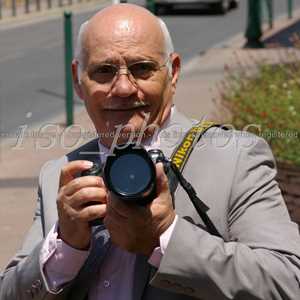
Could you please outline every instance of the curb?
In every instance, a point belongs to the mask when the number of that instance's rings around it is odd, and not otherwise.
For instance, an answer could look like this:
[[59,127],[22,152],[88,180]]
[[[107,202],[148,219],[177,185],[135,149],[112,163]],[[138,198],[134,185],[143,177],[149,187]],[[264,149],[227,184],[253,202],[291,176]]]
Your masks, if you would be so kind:
[[[263,40],[283,30],[297,22],[300,18],[300,8],[294,10],[292,19],[287,19],[287,15],[285,14],[280,15],[274,19],[273,26],[272,30],[271,28],[270,30],[266,21],[264,21],[263,26],[263,34],[261,39]],[[224,41],[219,43],[212,47],[210,48],[243,48],[246,42],[246,39],[244,35],[246,33],[242,32],[241,32]],[[204,53],[207,51],[203,51],[205,52],[200,53],[200,55],[206,54]]]
[[[266,39],[279,32],[293,25],[300,20],[300,8],[299,8],[295,10],[294,10],[292,19],[288,19],[286,15],[282,15],[277,18],[276,19],[274,23],[273,28],[269,29],[265,23],[265,28],[266,28],[263,33],[262,40]],[[276,27],[278,26],[279,28]]]
[[49,10],[44,10],[40,12],[32,12],[28,14],[23,14],[16,17],[7,17],[1,20],[0,21],[0,25],[1,25],[0,29],[1,31],[18,27],[23,26],[29,25],[41,22],[44,22],[56,19],[61,17],[64,11],[71,11],[75,15],[92,11],[98,8],[102,8],[112,3],[108,0],[102,0],[98,1],[96,0],[92,0],[87,2],[72,4],[74,5],[53,8]]
[[[244,36],[244,32],[241,32],[231,37],[226,40],[216,44],[208,49],[200,52],[193,58],[186,62],[182,69],[181,74],[184,75],[189,73],[193,71],[197,63],[201,63],[201,61],[206,59],[205,56],[213,49],[228,48],[235,49],[239,49],[243,48],[246,42],[246,38]],[[265,22],[263,26],[264,29],[262,39],[266,39],[271,36],[283,30],[297,22],[300,18],[300,8],[295,10],[293,15],[293,19],[289,20],[285,14],[278,16],[274,21],[273,28],[269,29],[267,24]]]

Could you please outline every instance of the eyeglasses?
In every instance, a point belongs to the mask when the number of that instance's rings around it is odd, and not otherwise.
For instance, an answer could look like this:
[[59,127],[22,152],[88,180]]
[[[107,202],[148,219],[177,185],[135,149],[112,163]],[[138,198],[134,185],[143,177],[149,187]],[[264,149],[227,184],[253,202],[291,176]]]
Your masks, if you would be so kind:
[[159,70],[167,65],[169,57],[164,64],[160,65],[156,62],[146,60],[135,62],[126,66],[121,66],[113,64],[105,63],[99,65],[92,71],[92,75],[94,80],[101,84],[111,84],[121,75],[127,75],[133,78],[135,83],[140,80],[146,80],[152,77]]

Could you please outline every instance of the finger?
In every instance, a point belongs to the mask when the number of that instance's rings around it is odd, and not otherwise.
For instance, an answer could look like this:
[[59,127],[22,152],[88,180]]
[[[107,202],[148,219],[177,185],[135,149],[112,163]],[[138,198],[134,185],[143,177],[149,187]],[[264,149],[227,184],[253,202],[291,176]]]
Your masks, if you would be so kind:
[[108,198],[108,203],[109,207],[113,209],[119,216],[126,219],[134,217],[137,213],[138,214],[141,209],[143,209],[144,208],[139,205],[131,203],[126,203],[126,201],[122,200],[121,200],[116,197],[111,193],[109,193]]
[[87,207],[83,209],[78,213],[77,218],[81,220],[81,221],[88,222],[96,219],[103,218],[105,217],[107,209],[107,205],[105,204],[99,204],[97,205],[92,205]]
[[169,186],[168,179],[164,171],[163,164],[161,163],[157,163],[156,166],[156,177],[157,193],[158,195],[163,194],[169,194]]
[[123,226],[124,228],[124,222],[126,225],[127,218],[125,218],[112,208],[111,206],[107,205],[107,209],[105,218],[104,219],[104,223],[107,228],[108,229],[110,230],[120,228]]
[[75,209],[79,209],[88,206],[92,204],[105,204],[107,201],[107,193],[106,189],[97,187],[87,187],[81,189],[74,194],[70,198],[69,196],[68,201],[69,205]]
[[61,169],[60,180],[60,187],[65,185],[75,178],[76,173],[86,170],[92,167],[93,165],[93,163],[89,161],[83,160],[76,160],[78,161],[73,161],[67,164]]
[[75,178],[66,185],[64,191],[65,195],[69,196],[74,194],[76,192],[83,188],[90,187],[105,187],[104,182],[102,178],[98,176],[85,176],[83,177]]

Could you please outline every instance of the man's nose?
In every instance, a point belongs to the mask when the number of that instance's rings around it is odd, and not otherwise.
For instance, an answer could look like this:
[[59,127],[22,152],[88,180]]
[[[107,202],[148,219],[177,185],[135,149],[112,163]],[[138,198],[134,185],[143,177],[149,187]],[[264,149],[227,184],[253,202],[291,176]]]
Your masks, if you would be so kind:
[[115,81],[111,91],[111,93],[120,97],[127,97],[137,92],[137,87],[135,83],[131,78],[130,74],[125,72],[120,74],[119,74]]

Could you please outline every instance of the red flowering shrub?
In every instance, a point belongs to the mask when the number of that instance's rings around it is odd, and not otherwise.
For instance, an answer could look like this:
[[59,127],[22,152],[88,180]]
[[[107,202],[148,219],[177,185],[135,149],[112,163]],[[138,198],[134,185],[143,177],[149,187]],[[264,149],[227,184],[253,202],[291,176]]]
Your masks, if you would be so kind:
[[[235,127],[242,130],[246,128],[263,137],[269,142],[277,161],[300,165],[300,61],[296,59],[293,63],[273,65],[263,63],[257,66],[257,71],[248,76],[246,72],[236,73],[227,68],[227,73],[226,78],[219,87],[220,91],[221,102],[230,114],[232,118],[230,121]],[[248,125],[253,124],[253,126]]]

